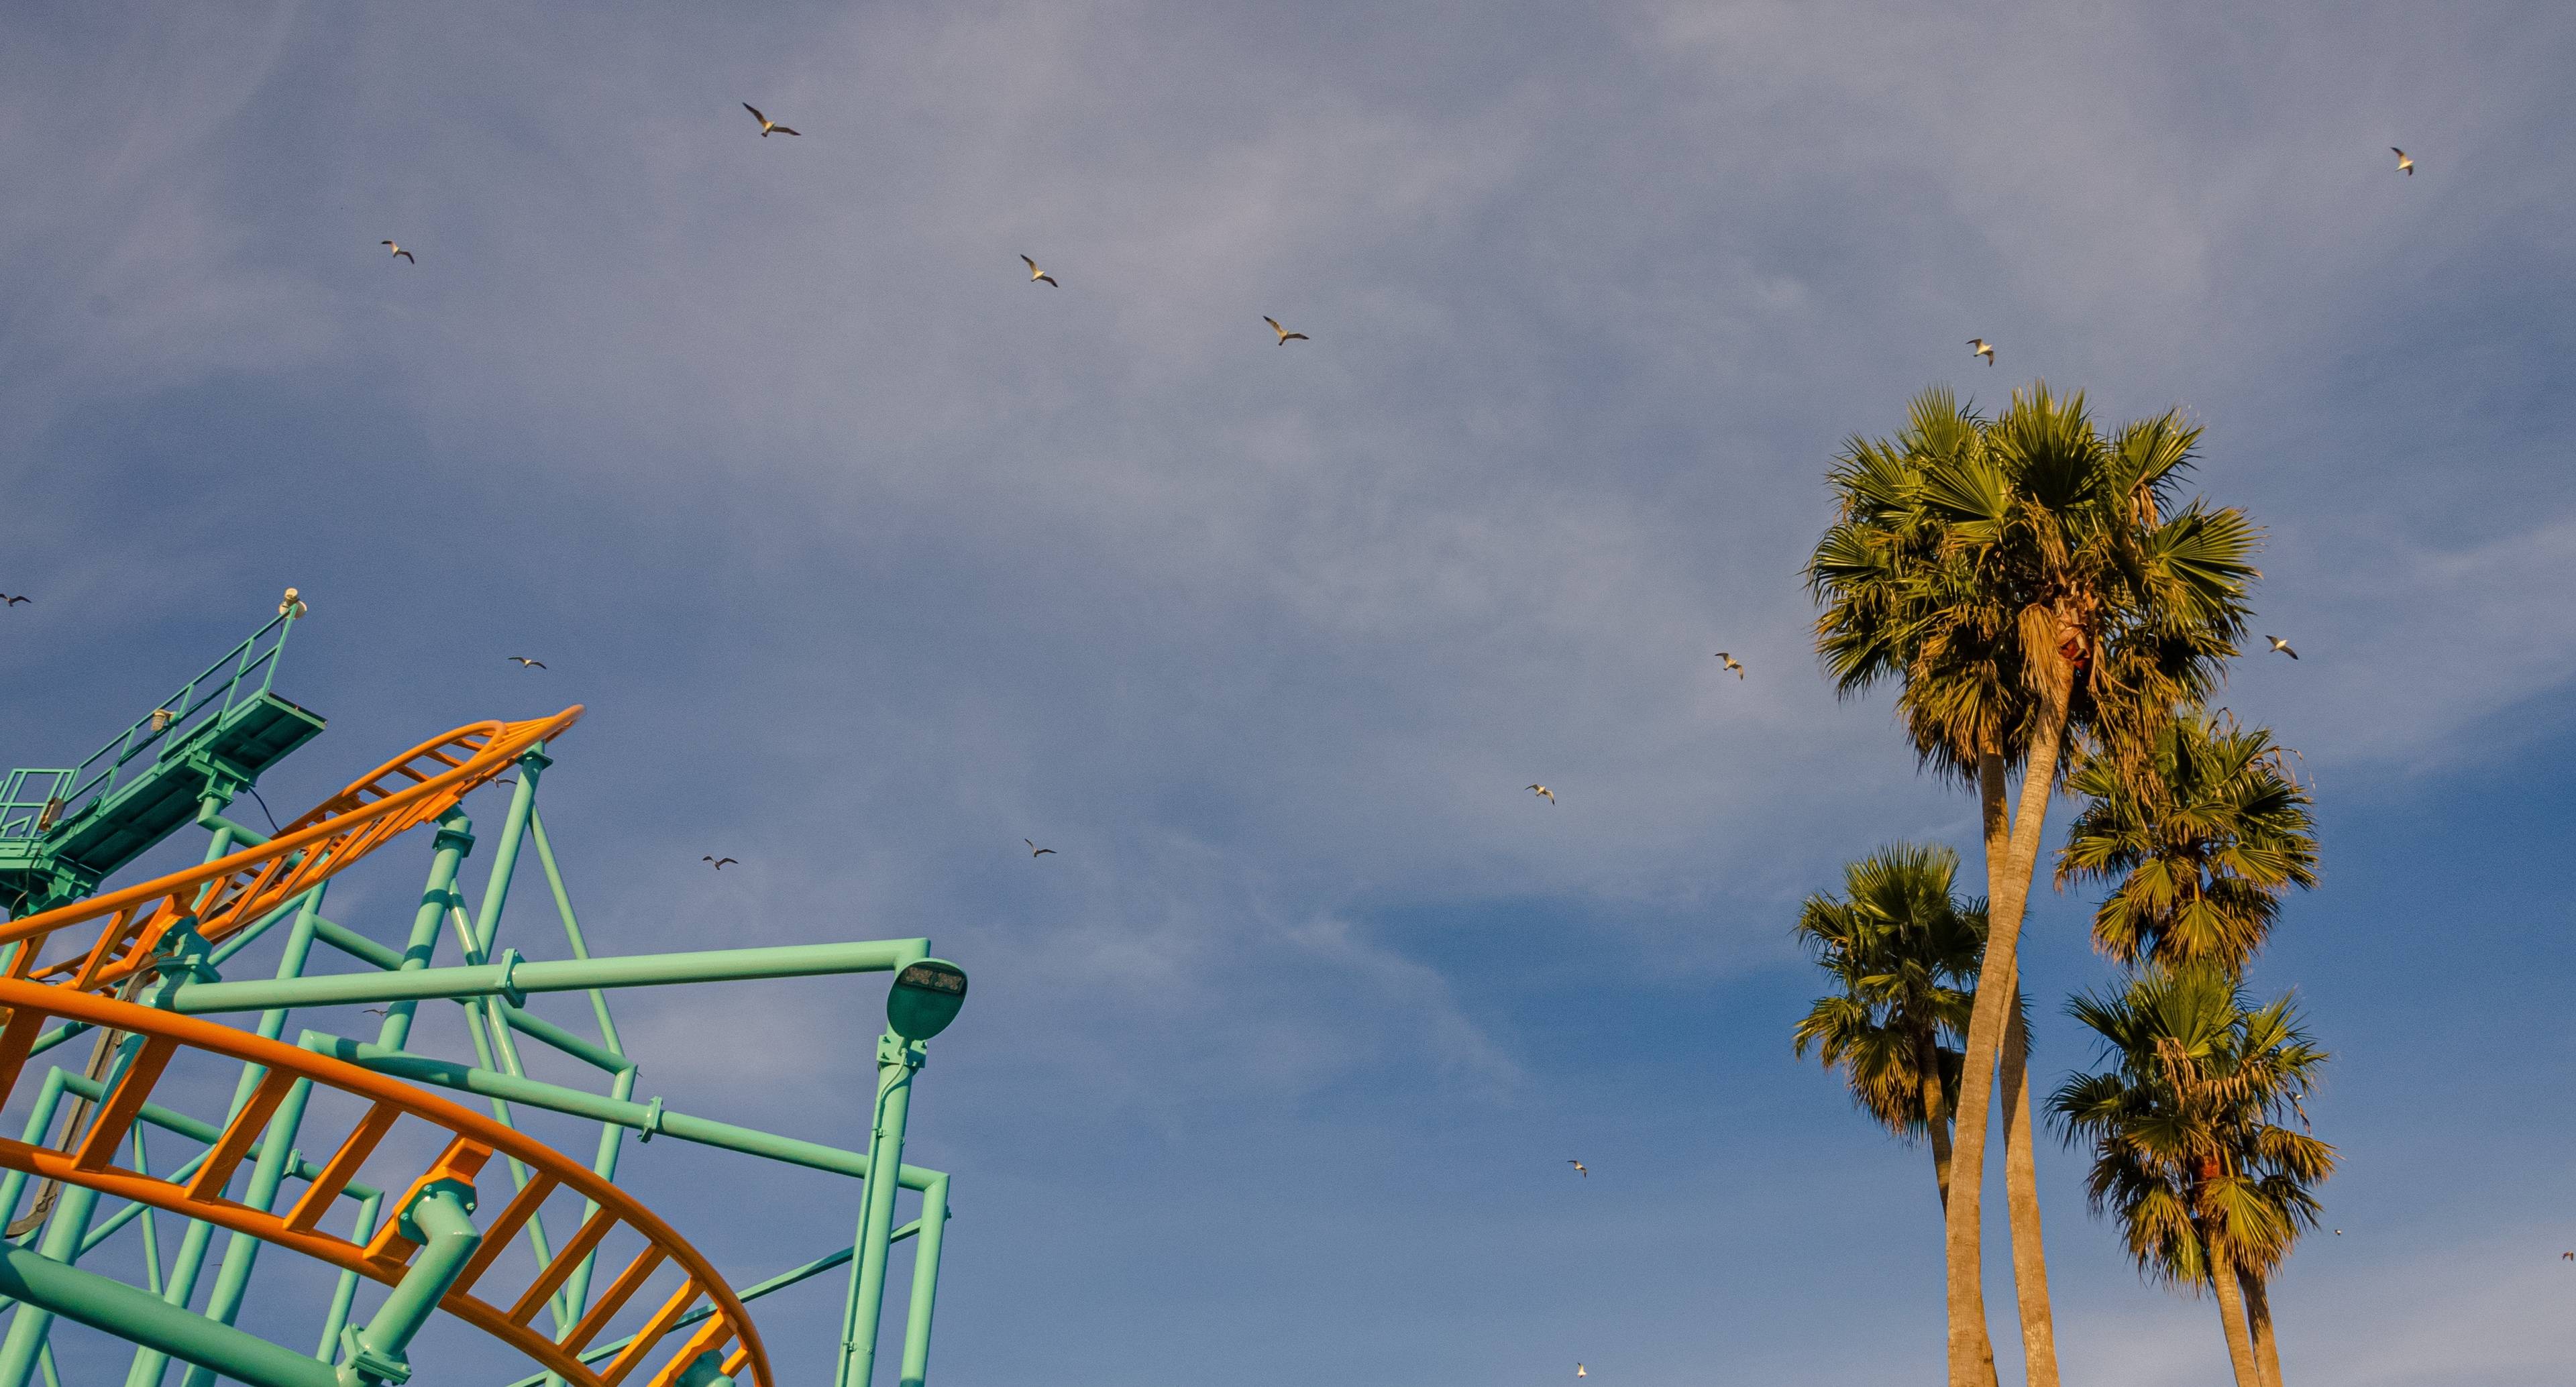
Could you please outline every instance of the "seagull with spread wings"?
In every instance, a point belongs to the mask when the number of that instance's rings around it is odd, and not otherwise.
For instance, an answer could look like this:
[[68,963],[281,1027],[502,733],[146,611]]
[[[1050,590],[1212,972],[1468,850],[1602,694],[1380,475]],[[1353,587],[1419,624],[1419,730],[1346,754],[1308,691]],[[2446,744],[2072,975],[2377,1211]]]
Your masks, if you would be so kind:
[[1057,849],[1037,847],[1032,840],[1024,838],[1024,842],[1031,850],[1031,854],[1033,858],[1044,855],[1057,854]]
[[2269,642],[2271,651],[2286,654],[2295,661],[2299,658],[2297,652],[2284,640],[2274,636],[2266,635],[2265,639]]
[[1581,1175],[1588,1179],[1588,1168],[1578,1159],[1570,1159],[1566,1162]]
[[506,658],[526,669],[544,669],[548,667],[541,661],[526,657],[514,655]]
[[1552,790],[1543,784],[1533,784],[1525,788],[1533,792],[1535,796],[1545,798],[1553,806],[1557,802]]
[[410,251],[399,246],[394,240],[383,240],[379,243],[388,248],[390,253],[389,258],[402,258],[412,263],[417,264],[416,256]]
[[2398,156],[2398,167],[2401,172],[2411,177],[2414,170],[2414,161],[2401,149],[2391,146],[2392,152]]
[[759,110],[746,102],[742,104],[745,110],[751,113],[761,126],[761,135],[764,139],[773,133],[790,136],[799,136],[801,132],[783,126],[769,119]]
[[1737,674],[1740,681],[1745,677],[1743,665],[1727,652],[1715,652],[1715,658],[1721,659],[1724,668]]
[[718,857],[710,855],[702,857],[702,861],[709,863],[719,872],[724,865],[731,864],[738,865],[738,860],[730,857]]
[[1019,256],[1029,268],[1031,282],[1045,282],[1051,286],[1061,288],[1060,284],[1049,274],[1041,270],[1031,257],[1024,254]]
[[6,600],[0,601],[0,605],[11,606],[28,603],[31,599],[22,595],[16,595],[0,594],[0,599]]
[[1269,325],[1278,336],[1278,345],[1284,346],[1289,340],[1311,340],[1308,335],[1301,332],[1292,332],[1286,329],[1275,319],[1265,315],[1262,320]]
[[1994,347],[1982,338],[1971,338],[1967,344],[1972,347],[1972,356],[1982,356],[1990,367],[1995,364]]

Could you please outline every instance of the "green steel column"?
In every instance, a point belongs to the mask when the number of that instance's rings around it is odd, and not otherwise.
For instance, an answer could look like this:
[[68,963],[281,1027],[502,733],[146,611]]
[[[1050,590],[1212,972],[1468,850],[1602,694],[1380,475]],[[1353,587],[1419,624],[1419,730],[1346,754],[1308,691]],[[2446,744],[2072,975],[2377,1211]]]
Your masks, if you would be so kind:
[[[413,971],[427,967],[433,953],[441,923],[451,902],[458,870],[474,843],[470,818],[453,808],[439,820],[429,873],[406,947],[402,970]],[[298,1128],[313,1085],[300,1080],[280,1105],[244,1200],[252,1207],[266,1212],[275,1200],[292,1135]],[[229,1238],[206,1313],[208,1317],[229,1326],[237,1316],[261,1247],[258,1239],[237,1232]],[[398,1001],[388,1007],[378,1043],[399,1050],[407,1038],[416,1002]],[[200,1364],[183,1379],[183,1387],[213,1387],[213,1373]],[[18,1387],[1,1380],[0,1387]]]
[[[164,1298],[167,1303],[184,1308],[191,1302],[215,1228],[203,1219],[188,1222]],[[281,979],[300,976],[315,938],[327,881],[302,895],[276,974]],[[130,1365],[125,1387],[155,1387],[164,1379],[169,1355],[146,1345],[138,1349]],[[265,1066],[245,1065],[226,1115],[226,1125],[237,1116],[266,1072]],[[277,1007],[262,1014],[256,1029],[261,1037],[275,1041],[281,1034],[289,1010]],[[292,1146],[295,1132],[282,1113],[273,1116],[267,1141],[281,1150]]]
[[900,1387],[924,1387],[945,1225],[948,1217],[947,1200],[949,1177],[943,1174],[933,1179],[923,1191],[912,1288],[909,1303],[900,1375]]
[[497,843],[474,931],[474,944],[477,954],[489,955],[515,870],[516,861],[527,827],[540,774],[551,763],[540,742],[518,758],[520,774],[505,816],[501,837]]
[[878,1049],[879,1074],[862,1218],[855,1242],[857,1253],[845,1316],[836,1381],[838,1387],[868,1387],[873,1372],[896,1197],[900,1181],[893,1177],[900,1167],[911,1077],[923,1061],[923,1048],[888,1031],[880,1039]]
[[20,1248],[0,1246],[0,1293],[24,1301],[23,1315],[40,1307],[47,1317],[58,1314],[121,1338],[150,1345],[252,1387],[341,1387],[332,1368],[231,1327],[216,1325],[123,1282],[60,1264]]
[[410,1341],[427,1321],[482,1239],[468,1215],[469,1187],[441,1183],[428,1189],[398,1216],[403,1234],[419,1242],[421,1250],[366,1326],[343,1331],[344,1356],[340,1376],[351,1387],[408,1382],[412,1372],[405,1352]]
[[[87,1186],[66,1184],[61,1190],[37,1250],[38,1256],[67,1266],[77,1258],[100,1193]],[[0,1338],[0,1387],[24,1387],[38,1363],[54,1314],[31,1303],[22,1306],[11,1321],[5,1338]],[[111,1091],[122,1078],[145,1039],[139,1035],[130,1035],[118,1046],[114,1060],[104,1076],[103,1092]]]

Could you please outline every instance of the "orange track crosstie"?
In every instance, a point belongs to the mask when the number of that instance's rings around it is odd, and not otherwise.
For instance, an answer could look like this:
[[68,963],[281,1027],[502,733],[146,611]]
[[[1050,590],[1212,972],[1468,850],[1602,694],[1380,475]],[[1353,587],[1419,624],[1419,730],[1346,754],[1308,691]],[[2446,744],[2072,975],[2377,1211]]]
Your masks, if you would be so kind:
[[[585,711],[577,704],[547,719],[469,724],[397,757],[294,821],[269,842],[208,863],[0,926],[0,945],[23,940],[7,976],[88,991],[108,990],[143,967],[170,926],[194,916],[198,933],[215,943],[356,862],[391,838],[443,815],[473,790],[504,774],[524,752],[570,727]],[[85,952],[39,967],[39,956],[56,932],[101,921],[98,934]]]
[[[609,1181],[541,1142],[411,1085],[338,1060],[212,1022],[22,978],[0,978],[0,1004],[10,1011],[0,1031],[0,1102],[15,1085],[47,1020],[75,1021],[144,1037],[138,1055],[106,1094],[79,1140],[64,1151],[0,1138],[0,1164],[235,1230],[390,1285],[400,1280],[417,1247],[399,1234],[395,1216],[365,1245],[318,1230],[317,1220],[390,1128],[403,1120],[425,1121],[449,1137],[438,1157],[410,1182],[403,1203],[434,1180],[471,1180],[494,1153],[526,1165],[530,1183],[485,1229],[482,1243],[440,1302],[441,1308],[508,1343],[578,1387],[615,1387],[627,1381],[669,1387],[700,1354],[717,1352],[727,1373],[749,1372],[758,1387],[775,1387],[764,1349],[740,1300],[698,1252],[654,1214]],[[114,1164],[112,1159],[171,1058],[183,1048],[268,1067],[269,1078],[218,1139],[200,1175],[182,1184]],[[225,1181],[268,1122],[286,1085],[300,1079],[354,1096],[370,1105],[287,1214],[270,1213],[221,1197]],[[505,1306],[474,1292],[504,1249],[550,1192],[577,1193],[597,1210]],[[647,1246],[611,1281],[604,1296],[559,1340],[533,1327],[534,1318],[575,1265],[619,1227],[642,1236]],[[665,1263],[679,1267],[683,1279],[615,1359],[595,1368],[580,1361],[580,1354]],[[647,1378],[635,1375],[700,1300],[713,1300],[713,1310]]]

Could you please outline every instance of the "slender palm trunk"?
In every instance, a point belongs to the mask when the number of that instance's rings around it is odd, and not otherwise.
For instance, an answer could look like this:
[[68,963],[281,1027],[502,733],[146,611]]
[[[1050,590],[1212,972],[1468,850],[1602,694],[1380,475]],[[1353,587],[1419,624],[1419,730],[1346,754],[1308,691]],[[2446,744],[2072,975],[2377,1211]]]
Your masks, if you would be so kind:
[[[1991,1370],[1992,1352],[1986,1333],[1981,1271],[1981,1189],[1998,1054],[2015,993],[2019,933],[2055,776],[2066,713],[2066,695],[2062,689],[2046,701],[2028,748],[2022,787],[2001,861],[1989,850],[1989,935],[1967,1036],[1953,1156],[1953,1189],[1946,1222],[1945,1254],[1949,1327],[1948,1376],[1950,1387],[1979,1387]],[[1981,785],[2000,778],[2000,762],[1991,776],[1981,759]]]
[[2033,1143],[2034,1130],[2027,1079],[2028,1037],[2016,978],[2001,1054],[2006,1192],[2017,1303],[2022,1334],[2028,1387],[2058,1387],[2059,1379],[2036,1179]]
[[1918,1087],[1935,1165],[1936,1183],[1945,1217],[1948,1205],[1952,1150],[1949,1113],[1939,1072],[1937,1043],[1927,1030],[1916,1037],[1915,1045],[1917,1069],[1922,1076]]
[[2260,1387],[2261,1382],[2249,1334],[2246,1311],[2237,1274],[2223,1244],[2210,1246],[2212,1280],[2217,1296],[2228,1353],[2238,1387]]
[[2239,1279],[2247,1305],[2250,1336],[2264,1387],[2283,1387],[2282,1372],[2269,1309],[2267,1289],[2262,1278],[2250,1272],[2240,1272]]

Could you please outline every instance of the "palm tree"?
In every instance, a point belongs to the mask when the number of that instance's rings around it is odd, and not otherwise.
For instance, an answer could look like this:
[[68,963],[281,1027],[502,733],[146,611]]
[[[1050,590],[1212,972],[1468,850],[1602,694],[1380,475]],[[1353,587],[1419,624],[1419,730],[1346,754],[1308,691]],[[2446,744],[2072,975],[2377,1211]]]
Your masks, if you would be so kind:
[[1953,1042],[1964,1033],[1986,927],[1983,904],[1953,896],[1958,855],[1948,847],[1896,844],[1845,867],[1845,899],[1819,893],[1806,899],[1793,933],[1812,949],[1836,990],[1816,1001],[1793,1031],[1795,1053],[1803,1059],[1812,1046],[1825,1066],[1842,1070],[1855,1104],[1903,1141],[1929,1135],[1941,1205],[1948,1206],[1952,1152],[1950,1095],[1956,1092],[1960,1055]]
[[2094,915],[2093,939],[2100,950],[2123,963],[2209,960],[2235,972],[2261,947],[2288,888],[2316,885],[2317,848],[2309,794],[2282,765],[2283,755],[2267,728],[2243,728],[2225,712],[2180,715],[2154,735],[2141,764],[2123,768],[2107,757],[2088,758],[2070,775],[2068,789],[2089,801],[2070,828],[2055,880],[2116,883]]
[[[2017,972],[2018,937],[2048,804],[2069,751],[2080,744],[2112,766],[2130,766],[2166,715],[2208,693],[2242,634],[2255,531],[2240,511],[2175,500],[2200,434],[2171,413],[2101,436],[2079,396],[2061,401],[2038,384],[1989,422],[1937,387],[1914,399],[1906,428],[1893,440],[1852,439],[1830,476],[1839,511],[1808,565],[1809,586],[1824,608],[1817,621],[1818,650],[1845,697],[1892,678],[1901,684],[1897,707],[1923,766],[1974,787],[1980,797],[1992,931],[1966,1037],[1945,1245],[1951,1387],[1975,1387],[1988,1369],[1979,1239],[1985,1142],[1999,1053],[2006,1096],[2007,1181],[2026,1362],[2031,1387],[2055,1387],[2057,1377],[2028,1148],[2030,1127]],[[2018,799],[2007,806],[2007,777],[2020,770]]]
[[2068,1142],[2090,1142],[2095,1156],[2087,1187],[2093,1211],[2114,1216],[2142,1273],[2177,1287],[2215,1291],[2228,1352],[2239,1387],[2279,1387],[2267,1305],[2258,1346],[2247,1308],[2318,1211],[2313,1189],[2331,1175],[2337,1159],[2332,1147],[2279,1121],[2305,1115],[2298,1106],[2329,1056],[2309,1040],[2288,994],[2257,1008],[2227,968],[2200,960],[2143,971],[2116,993],[2084,994],[2068,1004],[2070,1013],[2101,1037],[2108,1068],[2069,1079],[2049,1105]]

